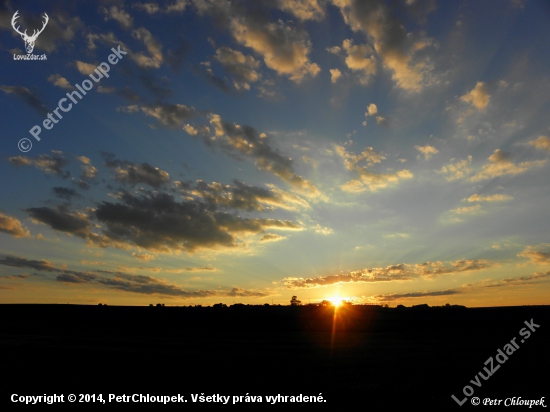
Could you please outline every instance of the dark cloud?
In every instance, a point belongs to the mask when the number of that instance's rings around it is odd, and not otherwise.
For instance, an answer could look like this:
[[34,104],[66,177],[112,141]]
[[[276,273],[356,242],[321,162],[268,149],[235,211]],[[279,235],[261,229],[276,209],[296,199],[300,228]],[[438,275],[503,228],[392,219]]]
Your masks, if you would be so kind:
[[122,272],[115,272],[102,270],[95,273],[80,273],[60,274],[55,279],[60,282],[72,284],[76,283],[83,284],[101,285],[113,290],[150,295],[159,295],[176,297],[181,298],[189,298],[223,296],[238,297],[261,297],[269,295],[267,292],[248,290],[240,288],[234,288],[230,290],[206,290],[188,291],[175,284],[169,283],[163,279],[142,275],[135,275]]
[[2,278],[9,279],[26,279],[30,276],[27,274],[21,274],[17,275],[12,275],[2,276]]
[[89,283],[99,278],[95,275],[90,273],[64,273],[56,276],[56,280],[60,282],[67,283]]
[[533,283],[537,281],[544,280],[550,278],[550,271],[540,273],[534,273],[533,275],[514,278],[510,278],[502,279],[501,281],[506,284],[508,285],[515,284],[513,285],[522,284],[529,284]]
[[18,167],[21,166],[33,166],[48,175],[56,175],[62,178],[66,178],[70,177],[70,171],[64,171],[63,168],[69,164],[69,160],[64,157],[61,152],[53,151],[53,155],[42,154],[35,158],[32,158],[24,156],[9,157],[7,160],[13,165]]
[[12,255],[0,255],[0,265],[2,265],[19,268],[28,268],[41,271],[52,272],[56,272],[61,271],[49,262],[45,260],[30,260],[25,258]]
[[102,152],[105,159],[104,165],[114,170],[115,174],[115,180],[132,186],[143,183],[149,185],[154,188],[158,188],[171,181],[168,173],[146,163],[135,164],[127,161],[116,159],[113,154]]
[[62,199],[66,200],[70,200],[73,198],[81,196],[74,189],[62,187],[53,187],[52,190],[56,196]]
[[[219,115],[212,113],[208,114],[209,121],[214,130],[215,136],[210,136],[210,127],[202,126],[197,128],[184,123],[188,120],[199,115],[194,107],[188,107],[182,104],[169,104],[158,102],[154,104],[140,107],[142,112],[157,119],[159,124],[166,127],[175,128],[181,127],[189,134],[193,136],[200,135],[204,143],[211,147],[219,147],[227,153],[239,159],[246,157],[253,159],[257,168],[274,174],[291,185],[305,195],[313,197],[323,197],[319,190],[309,181],[295,173],[292,159],[281,154],[269,144],[269,140],[264,133],[258,133],[253,127],[246,125],[240,125],[223,120]],[[129,106],[118,110],[129,113],[138,112],[138,106]]]
[[169,81],[166,76],[159,78],[155,77],[152,73],[148,71],[144,71],[139,77],[140,80],[143,86],[149,91],[158,99],[166,99],[172,96],[175,93],[168,87]]
[[234,247],[238,246],[236,234],[251,233],[259,233],[268,228],[291,229],[296,230],[302,228],[293,222],[270,219],[262,219],[242,218],[233,214],[210,210],[204,203],[196,201],[188,201],[176,202],[172,196],[164,193],[154,193],[143,195],[139,197],[128,193],[122,193],[120,203],[102,202],[95,211],[95,216],[102,225],[102,232],[107,240],[155,251],[185,250],[191,252],[201,248]]
[[[50,16],[49,22],[44,30],[37,39],[36,44],[36,49],[43,50],[49,53],[56,51],[59,44],[64,43],[68,44],[74,37],[77,31],[85,27],[78,16],[74,17],[69,16],[61,10],[58,10],[55,15]],[[32,23],[32,27],[41,27],[43,21],[41,17],[37,17]]]
[[231,87],[227,83],[226,79],[219,77],[215,75],[210,67],[202,65],[197,65],[193,68],[195,72],[204,78],[210,83],[225,93],[231,93],[232,91]]
[[116,89],[116,94],[123,98],[124,99],[131,102],[136,102],[141,100],[141,97],[136,93],[129,87],[125,86],[119,89]]
[[185,61],[191,50],[190,44],[182,38],[179,38],[176,47],[167,51],[165,60],[167,65],[176,73],[179,73]]
[[[268,296],[269,292],[249,290],[236,287],[229,289],[204,290],[188,291],[175,284],[168,283],[166,280],[144,275],[136,275],[118,271],[99,270],[92,272],[77,271],[60,268],[45,260],[33,260],[11,255],[0,255],[0,265],[18,268],[27,268],[50,273],[57,273],[56,281],[67,284],[90,285],[94,287],[101,285],[113,290],[150,295],[151,294],[184,298],[209,297],[214,296],[225,297],[261,297]],[[24,275],[10,275],[9,278],[19,278],[24,279],[29,276]],[[211,268],[201,268],[206,270]]]
[[33,219],[49,226],[55,230],[76,235],[85,238],[89,234],[91,225],[88,217],[86,214],[79,212],[70,212],[66,205],[61,204],[52,208],[50,207],[41,207],[24,209]]
[[261,170],[271,172],[303,193],[309,196],[316,197],[322,196],[318,189],[309,181],[296,174],[293,167],[293,162],[291,158],[282,155],[269,144],[269,140],[265,134],[259,133],[253,128],[247,125],[242,126],[225,121],[217,114],[209,114],[210,124],[214,127],[216,138],[212,144],[216,144],[229,154],[248,157],[254,159],[256,167]]
[[251,56],[245,55],[241,52],[227,47],[221,47],[216,50],[215,59],[222,64],[226,72],[232,75],[234,79],[234,85],[237,90],[250,90],[250,84],[259,80],[261,76],[258,70],[260,66],[260,62],[256,60]]
[[436,0],[418,0],[410,1],[404,0],[405,6],[408,12],[410,13],[418,19],[419,23],[424,24],[426,23],[428,15],[437,9]]
[[463,293],[463,291],[458,289],[448,289],[448,290],[428,292],[418,292],[395,294],[375,295],[372,297],[379,301],[387,302],[404,299],[413,298],[417,298],[432,297],[453,295]]
[[309,204],[305,201],[297,196],[274,188],[269,189],[245,184],[237,180],[233,180],[233,185],[225,185],[218,183],[209,183],[199,180],[194,186],[189,184],[182,189],[182,193],[186,196],[196,196],[203,199],[209,205],[212,210],[222,208],[252,211],[261,211],[278,207],[285,209],[293,210],[298,207],[309,208]]
[[17,86],[8,86],[2,85],[0,88],[5,94],[12,94],[20,99],[32,108],[42,117],[47,117],[49,110],[39,97],[25,87]]

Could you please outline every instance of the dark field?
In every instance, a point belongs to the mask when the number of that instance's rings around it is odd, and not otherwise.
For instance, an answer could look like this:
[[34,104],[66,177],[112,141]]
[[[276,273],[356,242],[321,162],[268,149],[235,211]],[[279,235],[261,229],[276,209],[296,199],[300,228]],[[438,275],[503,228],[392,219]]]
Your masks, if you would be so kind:
[[[0,305],[0,343],[2,352],[2,404],[9,402],[9,394],[95,393],[184,395],[189,400],[185,407],[206,408],[205,404],[191,404],[190,394],[259,395],[324,395],[323,408],[356,407],[366,410],[384,407],[421,405],[426,409],[443,410],[460,407],[451,397],[464,398],[462,391],[465,385],[473,386],[473,397],[538,399],[549,394],[550,307],[458,308],[410,308],[402,309],[354,306],[337,310],[335,323],[333,307],[232,306],[227,308],[123,307],[58,305]],[[487,380],[480,379],[481,388],[469,382],[485,367],[484,363],[492,356],[495,369],[499,364],[494,356],[515,337],[519,347]],[[531,318],[540,327],[521,343],[520,331]],[[472,408],[470,396],[461,409]],[[263,400],[261,408],[273,408]]]

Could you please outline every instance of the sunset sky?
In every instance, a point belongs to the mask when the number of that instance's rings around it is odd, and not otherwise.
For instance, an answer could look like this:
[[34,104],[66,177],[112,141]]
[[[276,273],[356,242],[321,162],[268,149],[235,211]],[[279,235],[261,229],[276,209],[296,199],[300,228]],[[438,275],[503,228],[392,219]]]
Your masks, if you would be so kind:
[[[305,304],[337,296],[359,303],[488,306],[550,304],[550,2],[543,0],[438,1],[434,0],[258,0],[252,1],[196,0],[128,2],[107,0],[76,5],[69,1],[27,2],[6,1],[0,7],[0,195],[0,303],[56,303],[130,305],[265,304],[288,304],[294,294]],[[17,10],[16,26],[29,34],[43,26],[45,12],[49,18],[31,53],[47,60],[18,60],[17,55],[27,55],[24,41],[10,24]],[[43,120],[86,80],[93,86],[69,111],[60,111],[48,131]],[[118,48],[126,52],[102,79],[94,70]],[[28,132],[37,124],[41,129],[39,142]]]

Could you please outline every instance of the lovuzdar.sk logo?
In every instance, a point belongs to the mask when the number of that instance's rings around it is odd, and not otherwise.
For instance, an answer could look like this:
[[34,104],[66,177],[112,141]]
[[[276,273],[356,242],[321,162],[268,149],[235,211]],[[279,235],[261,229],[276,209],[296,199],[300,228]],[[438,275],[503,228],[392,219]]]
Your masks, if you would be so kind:
[[44,18],[43,24],[41,29],[34,29],[32,35],[27,35],[27,28],[23,33],[20,29],[20,26],[16,26],[16,20],[20,17],[17,10],[13,16],[11,22],[13,29],[21,36],[25,43],[25,48],[27,52],[27,55],[18,55],[14,54],[14,60],[46,60],[46,55],[36,55],[32,54],[34,49],[35,43],[38,37],[44,30],[49,20],[48,14],[44,13],[43,20]]

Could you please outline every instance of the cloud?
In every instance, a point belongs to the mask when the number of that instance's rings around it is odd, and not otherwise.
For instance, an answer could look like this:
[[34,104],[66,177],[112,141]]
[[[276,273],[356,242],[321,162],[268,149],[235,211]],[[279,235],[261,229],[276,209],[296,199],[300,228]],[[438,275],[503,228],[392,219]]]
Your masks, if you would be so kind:
[[[36,40],[36,49],[44,50],[48,53],[54,52],[58,47],[58,43],[63,43],[70,44],[74,37],[77,31],[84,27],[84,25],[79,17],[69,17],[63,12],[56,13],[56,16],[51,16],[48,23],[47,28]],[[40,27],[41,23],[37,21],[34,26],[36,27]]]
[[248,157],[254,160],[257,168],[274,174],[297,190],[302,194],[314,198],[323,198],[322,194],[311,182],[296,174],[293,167],[293,163],[292,159],[284,156],[270,146],[268,138],[263,134],[258,133],[255,129],[247,125],[243,126],[225,121],[218,114],[210,114],[209,119],[216,135],[206,142],[211,145],[216,145],[229,154]]
[[124,99],[129,101],[134,102],[141,100],[140,96],[136,93],[129,87],[125,86],[115,91],[118,95]]
[[260,238],[261,243],[262,242],[268,242],[279,241],[287,238],[287,236],[282,236],[277,234],[269,233],[268,233],[264,235]]
[[158,13],[162,13],[183,12],[189,4],[189,0],[176,0],[171,4],[165,4],[164,7],[161,6],[157,3],[152,2],[148,3],[135,3],[131,6],[133,7],[146,12],[151,15]]
[[[380,115],[376,116],[379,113],[378,110],[377,105],[373,103],[370,104],[370,105],[366,107],[365,118],[369,117],[370,116],[375,116],[377,125],[378,124],[385,127],[389,126],[389,124],[388,120]],[[366,119],[363,123],[364,126],[366,126],[367,122],[366,123]]]
[[424,146],[415,146],[415,147],[418,151],[424,155],[425,160],[429,160],[432,156],[433,155],[438,153],[439,152],[435,147],[428,145]]
[[76,197],[80,197],[80,195],[75,191],[77,190],[73,189],[62,187],[53,187],[52,190],[55,195],[56,196],[62,199],[67,200],[71,200],[71,199]]
[[497,202],[504,201],[513,200],[512,196],[502,194],[498,194],[483,196],[476,194],[475,194],[464,200],[466,200],[471,203],[472,202]]
[[[550,244],[541,244],[536,246],[528,246],[521,252],[517,256],[529,259],[532,264],[543,264],[550,263]],[[549,249],[548,251],[544,251],[545,249]]]
[[[157,103],[143,106],[140,107],[141,111],[147,115],[156,118],[161,126],[172,128],[178,128],[183,126],[184,122],[195,117],[197,114],[194,107],[189,107],[182,104],[173,104],[158,102]],[[130,113],[137,111],[137,106],[133,105],[121,110]]]
[[110,19],[116,20],[123,28],[128,29],[133,26],[133,18],[122,8],[120,8],[114,5],[109,8],[103,8],[102,11],[105,16],[104,18],[106,21]]
[[19,268],[27,268],[41,271],[52,272],[61,271],[49,262],[45,260],[39,260],[41,261],[33,260],[28,260],[28,259],[12,255],[0,255],[0,265]]
[[506,175],[517,175],[525,172],[533,168],[543,166],[546,162],[546,160],[534,161],[528,161],[515,164],[511,161],[509,153],[503,152],[500,149],[496,149],[492,155],[488,158],[489,163],[481,167],[481,169],[469,180],[473,182],[493,178]]
[[139,79],[143,87],[152,93],[156,98],[161,99],[165,99],[172,96],[174,92],[168,87],[170,82],[166,76],[158,78],[153,75],[148,71],[143,70],[143,73],[139,75]]
[[378,109],[376,104],[372,103],[370,105],[366,107],[365,117],[372,116],[376,115],[378,113]]
[[191,47],[183,38],[179,38],[176,43],[176,47],[169,49],[166,54],[165,59],[166,64],[176,73],[179,73],[182,67],[184,62],[190,51]]
[[444,165],[438,173],[444,174],[447,181],[452,181],[464,178],[468,176],[471,172],[470,166],[472,162],[472,157],[470,154],[467,159],[465,159]]
[[115,174],[114,179],[120,182],[132,186],[143,183],[149,185],[154,188],[159,188],[170,181],[170,175],[165,171],[161,170],[146,163],[135,164],[131,162],[116,159],[113,154],[107,153],[103,153],[105,160],[104,165],[114,170]]
[[131,34],[133,38],[143,43],[146,49],[146,53],[140,52],[135,52],[119,39],[112,33],[103,34],[97,34],[89,33],[86,37],[88,45],[88,49],[92,50],[96,49],[96,42],[102,43],[110,47],[115,46],[115,47],[119,46],[127,53],[129,58],[137,64],[140,68],[145,69],[153,68],[156,69],[160,68],[164,60],[164,56],[162,52],[162,44],[146,29],[141,27],[132,31]]
[[481,205],[477,204],[478,205],[464,207],[460,207],[456,209],[451,210],[450,213],[457,215],[461,215],[470,214],[468,215],[483,213],[481,209]]
[[481,82],[477,82],[476,86],[468,93],[462,96],[461,95],[461,100],[465,102],[470,103],[479,110],[484,111],[488,104],[490,100],[490,96],[487,91],[485,83]]
[[142,27],[132,31],[132,36],[136,39],[142,41],[146,48],[148,55],[140,52],[136,53],[132,52],[128,49],[129,57],[137,63],[141,68],[160,68],[161,65],[164,59],[162,51],[162,46],[158,40],[154,38],[150,32]]
[[77,284],[81,286],[89,285],[95,288],[99,285],[112,290],[149,295],[160,295],[170,297],[186,298],[226,296],[231,297],[262,297],[270,295],[265,291],[251,290],[235,287],[226,289],[188,291],[175,284],[169,283],[166,280],[144,275],[136,275],[118,271],[99,270],[86,272],[70,270],[57,267],[45,260],[31,260],[21,257],[10,255],[0,255],[0,265],[4,265],[19,268],[27,268],[56,274],[56,281],[66,284]]
[[310,20],[315,20],[319,21],[323,19],[325,15],[325,12],[318,0],[278,0],[279,8],[284,11],[292,14],[299,19],[303,21]]
[[446,289],[448,290],[426,292],[428,291],[421,292],[401,293],[387,294],[373,295],[371,298],[376,301],[383,302],[388,302],[405,299],[416,298],[434,297],[441,296],[446,296],[458,294],[463,293],[463,291],[459,289]]
[[368,189],[372,192],[385,188],[392,184],[398,183],[400,180],[413,178],[413,174],[408,170],[404,169],[393,173],[378,173],[372,170],[372,167],[386,158],[385,156],[377,152],[371,147],[367,147],[359,156],[349,152],[342,146],[335,146],[336,152],[343,158],[346,169],[355,172],[359,178],[350,181],[340,186],[343,191],[351,193],[359,193]]
[[[220,24],[227,29],[238,43],[250,48],[262,56],[267,67],[275,71],[280,75],[288,76],[292,81],[299,83],[306,77],[315,77],[321,69],[317,64],[310,61],[308,56],[311,50],[311,44],[307,32],[303,29],[286,23],[281,20],[272,23],[269,19],[269,12],[262,9],[263,4],[258,1],[258,7],[253,10],[247,10],[236,3],[214,0],[203,0],[195,2],[195,6],[200,14],[209,14]],[[291,2],[283,2],[283,6]]]
[[248,185],[237,180],[233,180],[233,185],[224,185],[215,182],[211,183],[207,183],[201,180],[197,180],[196,185],[187,184],[182,190],[182,195],[188,198],[194,196],[203,200],[212,208],[225,208],[237,210],[256,211],[262,211],[276,208],[280,208],[288,210],[295,210],[311,207],[307,201],[295,195],[279,189],[272,185],[268,185],[268,189],[255,186]]
[[122,272],[100,271],[95,271],[98,273],[73,273],[61,274],[57,276],[56,281],[64,283],[87,285],[85,284],[105,286],[110,289],[126,292],[143,294],[148,295],[159,295],[176,297],[185,299],[189,298],[208,297],[221,297],[225,296],[236,297],[258,297],[269,296],[268,292],[249,290],[235,287],[231,289],[219,290],[206,290],[188,291],[175,284],[169,283],[166,280],[144,275],[135,275]]
[[[392,14],[383,0],[364,1],[360,0],[333,0],[334,4],[339,7],[345,22],[349,25],[352,30],[358,32],[363,32],[368,40],[372,42],[372,50],[379,56],[383,67],[392,73],[392,78],[398,87],[410,92],[418,92],[426,85],[430,84],[433,80],[430,75],[431,69],[430,61],[426,58],[422,60],[415,59],[415,53],[431,43],[430,39],[421,39],[417,42],[418,35],[406,32],[404,25]],[[362,61],[365,66],[365,75],[374,75],[374,64],[370,68],[365,59],[365,53],[357,53],[357,65]],[[374,60],[374,53],[369,59]]]
[[550,139],[546,136],[539,136],[537,139],[527,142],[527,144],[532,146],[539,150],[550,151]]
[[[253,128],[247,125],[243,126],[225,121],[218,115],[211,112],[207,117],[214,132],[214,136],[209,136],[211,128],[204,126],[195,127],[183,122],[198,115],[194,108],[179,104],[167,104],[158,102],[154,105],[140,106],[141,111],[147,115],[157,118],[161,125],[173,128],[180,127],[192,136],[200,136],[205,144],[212,147],[218,147],[228,154],[239,158],[246,157],[254,160],[257,168],[272,173],[288,183],[302,194],[309,197],[323,199],[324,197],[317,187],[307,180],[295,173],[292,159],[282,155],[269,144],[269,140],[264,133],[259,133]],[[117,110],[129,113],[137,112],[137,105],[118,108]]]
[[324,227],[319,224],[318,224],[311,228],[316,231],[316,233],[325,235],[329,235],[334,233],[334,232],[331,228],[327,227]]
[[245,56],[242,52],[226,47],[220,47],[216,51],[215,59],[221,63],[226,71],[234,77],[234,85],[239,90],[245,89],[250,90],[250,83],[253,83],[259,80],[261,76],[258,70],[260,63],[251,56]]
[[33,221],[45,224],[58,231],[76,235],[80,237],[86,238],[90,231],[91,224],[88,216],[81,212],[71,212],[66,205],[60,204],[54,207],[41,207],[24,209],[31,217]]
[[69,164],[69,160],[63,157],[62,152],[52,151],[53,155],[42,154],[35,158],[31,158],[26,156],[21,156],[9,157],[7,160],[13,165],[18,167],[23,166],[33,166],[42,171],[47,175],[55,175],[62,178],[67,178],[71,175],[69,171],[65,171],[62,169]]
[[11,94],[17,97],[33,109],[42,117],[46,117],[50,111],[38,96],[37,96],[27,88],[20,86],[9,86],[1,85],[0,88],[5,94]]
[[336,83],[341,76],[342,74],[340,70],[338,69],[330,69],[331,78],[331,82],[334,83]]
[[199,249],[235,248],[243,245],[238,243],[237,235],[260,234],[267,229],[292,230],[302,230],[300,226],[290,221],[271,219],[245,218],[215,210],[209,210],[204,203],[196,200],[185,200],[177,203],[171,195],[163,193],[149,193],[138,197],[128,193],[121,193],[119,203],[103,202],[95,209],[95,216],[102,225],[103,240],[122,245],[135,246],[151,251],[164,252],[179,250],[194,252]]
[[61,88],[69,90],[74,90],[74,87],[69,83],[67,79],[58,74],[54,74],[50,76],[49,76],[47,80],[54,85]]
[[409,234],[405,233],[398,233],[394,234],[384,235],[384,238],[391,238],[389,239],[395,238],[399,238],[397,237],[404,238],[408,238],[409,236]]
[[17,218],[5,214],[0,211],[0,232],[7,233],[17,238],[30,237],[30,232],[22,226],[22,224]]
[[346,51],[347,55],[345,62],[348,68],[352,70],[360,73],[358,78],[360,83],[363,85],[367,85],[372,77],[376,72],[377,63],[374,55],[374,50],[368,45],[353,45],[353,41],[349,39],[343,40],[343,49]]
[[494,266],[495,264],[487,260],[469,260],[461,259],[454,262],[450,262],[446,264],[439,261],[435,262],[429,262],[418,264],[401,264],[391,265],[384,268],[370,268],[314,278],[286,278],[282,281],[287,288],[306,288],[330,285],[341,283],[368,283],[402,281],[409,281],[418,278],[426,278],[431,279],[443,275],[448,275],[486,269]]
[[217,269],[213,267],[183,267],[185,268],[175,269],[165,269],[164,271],[171,273],[193,272],[216,271],[217,271]]
[[545,280],[550,277],[550,271],[539,273],[534,273],[533,275],[514,278],[508,278],[500,280],[507,285],[511,285],[530,284],[535,283],[540,280]]
[[94,71],[97,67],[97,65],[87,63],[77,60],[75,63],[78,71],[83,75],[88,75],[94,72]]
[[84,156],[74,156],[81,164],[81,170],[80,179],[77,183],[80,188],[85,189],[89,189],[89,182],[94,180],[98,174],[98,170],[91,164],[91,160]]
[[134,257],[142,261],[146,261],[145,262],[156,259],[155,258],[155,256],[151,254],[143,253],[137,253],[133,252],[132,255]]

